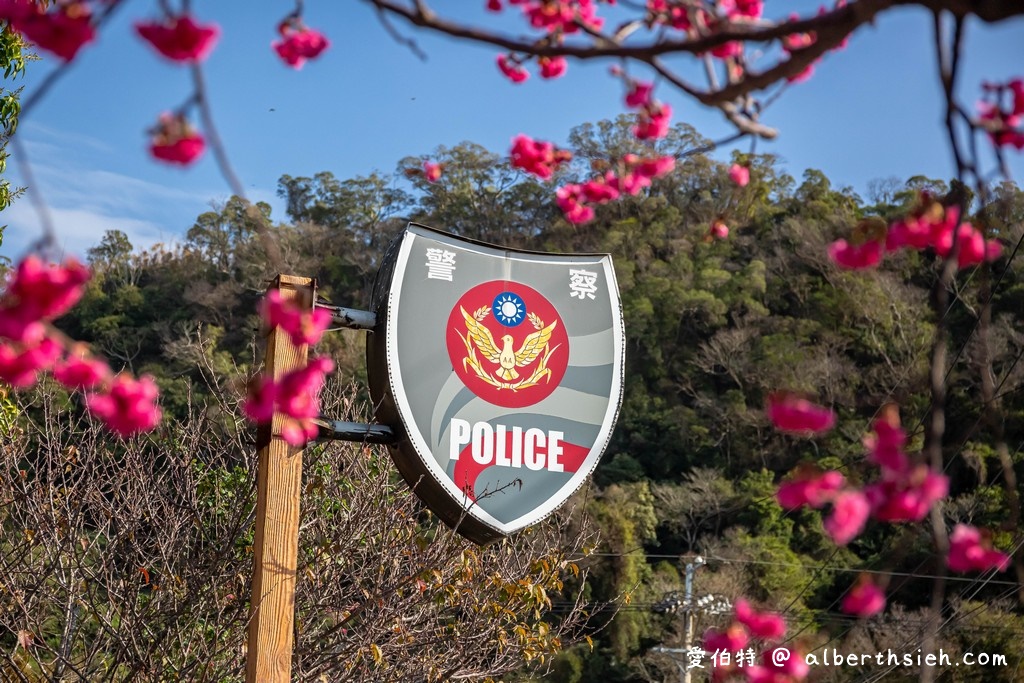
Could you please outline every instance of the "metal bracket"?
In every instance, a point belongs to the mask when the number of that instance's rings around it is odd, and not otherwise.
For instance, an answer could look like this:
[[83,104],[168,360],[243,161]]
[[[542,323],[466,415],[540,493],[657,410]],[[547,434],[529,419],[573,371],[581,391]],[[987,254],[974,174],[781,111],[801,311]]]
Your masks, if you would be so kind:
[[331,305],[318,302],[316,308],[323,308],[331,311],[333,315],[332,323],[336,326],[352,329],[357,329],[372,330],[376,325],[376,315],[371,311],[360,310]]
[[398,438],[391,426],[376,424],[369,424],[332,420],[321,418],[313,421],[319,428],[318,441],[329,441],[338,440],[374,444],[394,444]]

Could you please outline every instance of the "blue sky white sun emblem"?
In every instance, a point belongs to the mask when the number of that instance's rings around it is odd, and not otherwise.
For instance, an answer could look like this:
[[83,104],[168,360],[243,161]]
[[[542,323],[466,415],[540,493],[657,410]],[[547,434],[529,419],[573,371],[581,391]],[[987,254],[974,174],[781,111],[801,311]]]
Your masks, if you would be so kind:
[[495,299],[492,305],[492,309],[495,317],[501,324],[507,327],[514,327],[522,323],[526,315],[526,307],[522,298],[517,294],[510,292],[502,292]]

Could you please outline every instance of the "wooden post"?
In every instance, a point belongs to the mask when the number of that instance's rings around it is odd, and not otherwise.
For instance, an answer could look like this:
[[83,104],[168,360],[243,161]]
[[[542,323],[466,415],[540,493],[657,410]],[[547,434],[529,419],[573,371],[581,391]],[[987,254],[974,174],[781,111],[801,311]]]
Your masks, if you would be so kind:
[[[270,424],[260,426],[257,439],[258,459],[257,487],[258,493],[255,526],[254,561],[246,672],[246,683],[290,683],[293,646],[296,576],[302,469],[302,450],[288,445],[281,437],[282,416],[275,414]],[[278,380],[284,373],[307,364],[307,346],[293,346],[287,334],[276,328],[268,334],[264,371]],[[315,293],[315,281],[311,278],[279,275],[269,289],[279,289],[283,299],[298,303],[304,309],[312,309]]]

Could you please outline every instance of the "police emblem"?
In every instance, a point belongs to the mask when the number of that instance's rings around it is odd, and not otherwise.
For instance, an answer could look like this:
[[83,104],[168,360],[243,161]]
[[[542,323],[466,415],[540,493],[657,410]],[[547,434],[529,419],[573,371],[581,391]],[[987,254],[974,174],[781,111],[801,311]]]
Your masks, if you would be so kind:
[[[544,519],[582,485],[598,462],[611,435],[621,399],[624,340],[620,307],[610,256],[529,253],[470,241],[413,224],[389,247],[374,287],[373,306],[378,320],[367,347],[371,392],[380,422],[394,426],[400,438],[391,451],[397,467],[415,491],[440,518],[476,543],[487,543]],[[437,277],[439,264],[445,266],[444,277]],[[586,296],[579,296],[582,281],[586,283]]]
[[[506,407],[521,407],[536,403],[550,395],[561,382],[567,366],[569,344],[564,325],[553,306],[539,292],[523,284],[492,281],[475,286],[460,298],[449,315],[446,343],[452,367],[463,382],[475,395],[493,404]],[[492,302],[478,307],[481,302]]]

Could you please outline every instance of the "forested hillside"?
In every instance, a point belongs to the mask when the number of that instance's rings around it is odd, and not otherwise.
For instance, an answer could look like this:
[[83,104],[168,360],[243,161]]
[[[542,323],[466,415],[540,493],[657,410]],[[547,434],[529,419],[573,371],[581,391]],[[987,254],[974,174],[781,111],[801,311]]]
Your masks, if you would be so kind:
[[[667,593],[683,590],[682,566],[699,553],[708,562],[695,573],[695,596],[745,597],[784,613],[806,649],[843,644],[849,652],[918,646],[922,608],[931,600],[932,537],[918,525],[873,524],[849,546],[837,548],[823,532],[820,510],[784,511],[773,498],[777,483],[805,462],[843,471],[852,482],[862,479],[863,438],[882,406],[897,403],[913,449],[921,448],[921,425],[929,405],[928,360],[935,320],[927,300],[938,269],[933,254],[908,250],[893,255],[876,272],[841,271],[827,258],[826,245],[873,216],[889,219],[909,211],[923,190],[940,197],[964,189],[926,177],[878,180],[864,198],[813,169],[794,179],[768,154],[750,156],[751,182],[742,188],[728,179],[728,164],[700,153],[707,140],[682,123],[657,144],[657,152],[679,158],[676,168],[637,196],[598,208],[596,220],[578,228],[566,223],[547,186],[510,168],[499,155],[468,142],[430,154],[445,170],[435,183],[418,172],[426,157],[408,157],[394,172],[341,180],[327,170],[312,177],[283,176],[278,187],[288,215],[269,217],[274,245],[291,273],[318,277],[321,294],[337,305],[367,307],[370,285],[387,242],[410,220],[496,244],[549,251],[611,252],[623,300],[627,340],[626,393],[615,436],[584,504],[600,533],[600,543],[583,563],[591,569],[586,594],[599,601],[621,600],[617,615],[593,613],[594,649],[582,644],[558,657],[551,681],[674,681],[682,658],[655,649],[683,647],[683,619],[660,608]],[[122,233],[110,232],[88,254],[94,275],[84,299],[59,325],[76,338],[89,342],[114,365],[157,377],[165,411],[180,415],[215,392],[240,398],[255,365],[256,303],[269,281],[267,246],[241,202],[234,199],[197,217],[180,244],[138,249]],[[1024,324],[1024,290],[1015,248],[1024,231],[1024,191],[1004,182],[990,206],[971,206],[1006,248],[994,267],[962,270],[946,318],[951,330],[945,463],[952,483],[945,518],[997,530],[994,543],[1006,551],[1021,533],[1017,483],[1024,475],[1018,444],[1024,444]],[[941,634],[946,652],[983,651],[1017,657],[1024,630],[1024,577],[1011,570],[994,578],[951,577],[947,586],[952,606]],[[762,410],[770,393],[782,389],[805,393],[838,413],[838,426],[822,438],[796,438],[773,431]],[[574,161],[556,177],[563,183],[639,145],[626,118],[580,126],[569,138]],[[839,612],[838,602],[862,570],[891,572],[889,609],[865,625]],[[344,331],[324,337],[341,376],[364,382],[362,333]],[[977,302],[984,283],[992,286],[994,307],[987,348],[978,343]],[[1011,667],[947,670],[948,680],[1021,680]],[[990,371],[999,397],[999,417],[987,416],[979,384]],[[723,623],[725,616],[697,614],[695,645],[706,628]],[[822,669],[816,675],[849,681],[851,669]],[[991,446],[997,432],[1011,447],[1008,459]],[[716,220],[729,226],[727,239],[711,233]],[[856,671],[869,679],[870,664]]]

